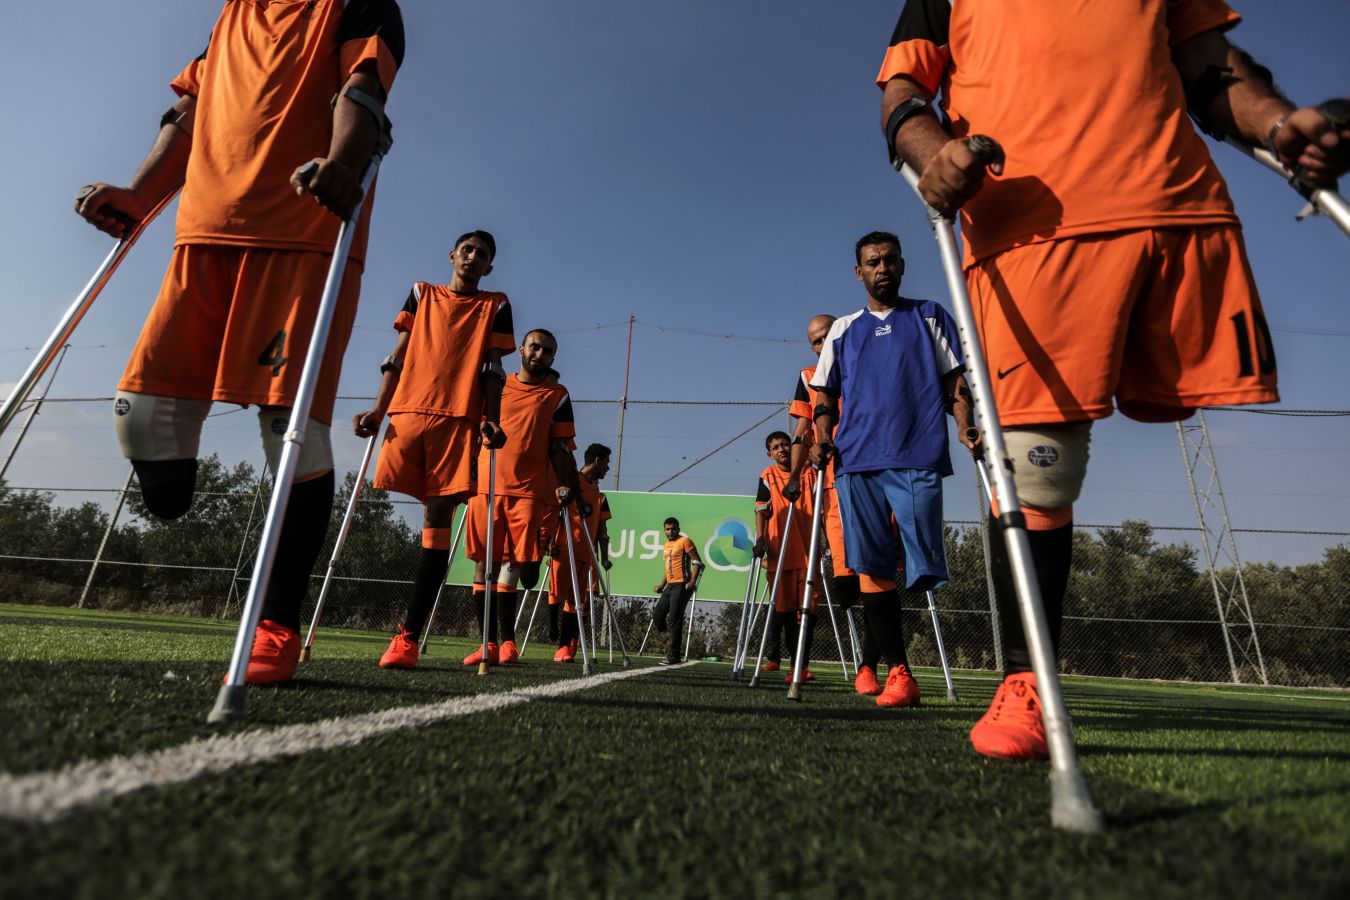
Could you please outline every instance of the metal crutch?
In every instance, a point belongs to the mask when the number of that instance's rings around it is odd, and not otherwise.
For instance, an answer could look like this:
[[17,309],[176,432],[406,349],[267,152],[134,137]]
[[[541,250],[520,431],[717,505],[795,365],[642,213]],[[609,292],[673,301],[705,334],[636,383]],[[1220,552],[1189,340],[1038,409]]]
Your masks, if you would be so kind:
[[683,658],[687,662],[692,641],[694,610],[696,609],[697,595],[697,580],[691,590],[690,597],[685,609],[684,622],[686,630],[686,644]]
[[[600,565],[595,545],[588,539],[587,544],[588,551],[591,557],[591,563],[595,572],[604,572],[601,582],[602,597],[607,615],[607,619],[618,635],[624,668],[632,664],[626,649],[626,643],[616,620],[616,613],[612,604],[612,598],[608,581],[608,575]],[[612,638],[610,650],[612,662]],[[592,610],[592,621],[594,618],[594,610]],[[596,647],[593,641],[592,648]]]
[[484,554],[484,611],[480,662],[478,668],[478,676],[486,676],[489,672],[489,644],[490,628],[493,621],[493,598],[496,579],[493,572],[493,553],[496,487],[496,448],[489,445],[489,471],[486,519],[486,544]]
[[425,655],[435,616],[449,576],[449,571],[453,566],[468,515],[468,503],[462,505],[460,518],[453,538],[447,565],[447,574],[438,587],[437,593],[423,629],[422,638],[419,650],[419,655]]
[[[926,204],[925,211],[936,238],[967,365],[967,378],[988,449],[996,463],[991,470],[1021,615],[1039,690],[1050,755],[1051,821],[1056,827],[1088,833],[1100,832],[1104,825],[1079,764],[1051,645],[1049,630],[1023,516],[1012,476],[1012,467],[994,402],[990,378],[966,285],[952,220]],[[968,146],[978,158],[993,159],[998,145],[983,135],[969,137]],[[918,195],[919,174],[897,158],[897,167]]]
[[[758,596],[754,599],[750,613],[750,617],[744,640],[739,648],[736,663],[737,673],[743,673],[750,645],[755,630],[759,624],[759,612],[770,592],[770,583],[766,578],[761,585],[757,582]],[[757,575],[757,579],[761,576]]]
[[766,645],[780,583],[792,521],[795,510],[795,502],[788,504],[788,511],[782,535],[778,560],[773,579],[773,583],[768,602],[765,628],[762,634],[756,664],[749,686],[757,687],[759,683],[760,670]]
[[310,659],[315,634],[332,581],[337,563],[345,544],[354,516],[356,506],[363,488],[365,477],[378,439],[378,432],[369,438],[345,513],[339,530],[306,638],[299,659],[304,662]]
[[946,652],[933,590],[926,591],[928,605],[934,629],[935,637],[947,689],[947,700],[956,702],[957,696],[955,690]]
[[542,598],[546,593],[550,583],[551,577],[551,570],[545,571],[541,582],[536,590],[535,599],[524,637],[520,647],[520,653],[523,658],[530,636],[538,608]]
[[6,430],[42,376],[53,362],[59,350],[69,339],[82,319],[149,224],[169,205],[178,193],[177,188],[161,199],[131,231],[127,236],[119,240],[63,315],[54,330],[42,346],[33,362],[29,365],[0,408],[0,435]]
[[590,662],[586,634],[586,629],[582,621],[581,612],[581,596],[578,579],[573,536],[567,507],[564,503],[560,510],[562,525],[565,534],[572,590],[572,595],[576,609],[578,634],[582,653],[582,675],[590,675]]
[[[823,516],[824,466],[818,469],[815,485],[807,571],[800,608],[800,618],[797,647],[793,660],[792,680],[787,694],[788,700],[801,701],[801,682],[804,665],[809,620],[811,615],[810,606],[815,580],[820,577],[820,546]],[[785,547],[789,536],[786,528],[783,539]]]
[[[225,683],[219,690],[215,705],[208,716],[208,722],[239,721],[246,717],[246,692],[245,677],[265,594],[272,574],[277,548],[331,326],[360,214],[383,158],[392,144],[387,118],[375,150],[361,180],[362,198],[340,226],[297,391],[274,480],[274,485]],[[310,176],[317,164],[309,163]]]
[[757,557],[753,557],[747,580],[746,594],[741,609],[732,663],[731,680],[738,680],[739,676],[738,664],[740,655],[740,650],[744,637],[746,624],[749,620],[750,605],[755,596],[754,590],[758,577],[759,566]]
[[[824,577],[822,571],[821,580],[824,591],[825,603],[835,637],[842,671],[846,679],[848,675],[848,659],[844,652],[841,632],[839,628],[834,605],[832,601],[832,594],[829,587],[829,579]],[[857,674],[855,657],[855,665],[854,678]]]

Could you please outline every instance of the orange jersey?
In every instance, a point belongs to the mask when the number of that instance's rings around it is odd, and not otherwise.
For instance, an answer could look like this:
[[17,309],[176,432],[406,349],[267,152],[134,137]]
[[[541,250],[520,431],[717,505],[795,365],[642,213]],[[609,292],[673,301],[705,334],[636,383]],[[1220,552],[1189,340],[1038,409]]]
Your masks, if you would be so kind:
[[689,582],[692,576],[692,559],[691,554],[696,553],[696,549],[692,541],[687,536],[681,535],[675,539],[666,541],[663,548],[664,571],[664,579],[668,584]]
[[1059,238],[1139,228],[1237,223],[1227,189],[1202,140],[1189,121],[1182,82],[1170,56],[1173,47],[1207,31],[1232,27],[1240,18],[1221,0],[1044,0],[1032,6],[999,0],[907,0],[877,79],[880,86],[899,76],[909,79],[940,100],[956,138],[978,133],[994,137],[1007,153],[1003,175],[991,175],[961,211],[967,265],[1011,247]]
[[[811,385],[817,366],[810,366],[802,369],[798,379],[793,398],[789,407],[789,415],[814,423],[814,410],[823,400],[819,392]],[[834,486],[834,465],[832,460],[826,471],[825,490],[831,490]],[[802,440],[807,448],[813,445],[815,439],[813,426]],[[837,433],[838,427],[837,422],[833,433]],[[842,412],[842,399],[838,405]]]
[[[789,473],[776,465],[769,465],[761,474],[757,489],[755,509],[757,514],[766,520],[765,532],[769,546],[766,561],[771,570],[776,568],[787,522],[789,503],[781,493],[789,478]],[[802,495],[794,510],[783,565],[784,571],[807,567],[810,542],[812,511],[811,505],[815,483],[815,471],[809,468],[802,472],[800,480]]]
[[584,475],[578,478],[580,489],[580,498],[582,506],[590,510],[589,514],[585,518],[586,526],[593,543],[598,536],[601,523],[612,517],[608,508],[607,500],[597,485],[589,481]]
[[[294,169],[316,157],[327,157],[332,134],[332,100],[351,75],[364,66],[376,72],[386,93],[390,90],[403,55],[403,27],[398,5],[392,0],[318,0],[314,2],[264,2],[233,0],[225,4],[205,51],[170,83],[177,94],[197,97],[192,145],[177,218],[177,244],[213,244],[332,253],[340,221],[307,195],[297,196],[288,183]],[[372,202],[367,199],[352,247],[352,259],[364,260]]]
[[[551,381],[525,385],[514,372],[506,379],[502,394],[500,423],[506,435],[506,445],[496,453],[496,490],[499,495],[532,498],[545,503],[556,504],[557,480],[551,464],[550,449],[555,441],[567,441],[576,435],[572,406],[566,388]],[[478,477],[479,493],[485,493],[489,482],[489,454],[481,451],[478,455]]]
[[394,329],[411,334],[402,371],[388,413],[417,412],[478,419],[482,408],[480,375],[488,350],[510,352],[515,346],[511,309],[505,293],[482,292],[467,296],[454,293],[446,286],[416,282],[395,322]]

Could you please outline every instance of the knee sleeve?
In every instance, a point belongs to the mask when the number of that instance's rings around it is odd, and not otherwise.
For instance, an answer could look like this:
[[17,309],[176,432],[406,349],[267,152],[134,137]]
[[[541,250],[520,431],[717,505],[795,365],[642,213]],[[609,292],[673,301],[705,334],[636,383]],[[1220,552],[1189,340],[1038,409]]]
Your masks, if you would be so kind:
[[[303,481],[333,469],[330,427],[312,418],[307,423],[294,478]],[[285,441],[290,417],[290,409],[275,407],[259,408],[260,432],[268,467],[274,475],[277,471]]]
[[150,395],[118,390],[114,402],[114,425],[124,457],[130,460],[148,462],[195,460],[198,454],[202,426],[212,402]]
[[541,569],[541,565],[539,561],[522,564],[518,570],[519,584],[527,590],[533,589],[538,582]]
[[497,576],[496,582],[499,588],[506,589],[514,591],[520,582],[521,569],[509,563],[505,563],[500,566]]
[[1019,501],[1023,504],[1050,509],[1070,507],[1079,496],[1085,478],[1089,452],[1091,421],[1073,424],[1006,428],[1004,433]]

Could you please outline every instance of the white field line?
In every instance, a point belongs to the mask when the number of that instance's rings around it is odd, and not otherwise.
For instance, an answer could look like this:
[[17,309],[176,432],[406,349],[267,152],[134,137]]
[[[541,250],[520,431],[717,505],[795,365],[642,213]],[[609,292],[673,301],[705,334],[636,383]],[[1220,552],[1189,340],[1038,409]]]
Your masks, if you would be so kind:
[[[76,808],[107,797],[123,795],[140,789],[181,783],[203,775],[314,752],[355,745],[380,735],[456,718],[554,698],[659,671],[658,667],[646,667],[496,693],[488,693],[420,706],[394,709],[267,730],[205,738],[162,750],[81,762],[57,770],[16,776],[0,774],[0,818],[21,822],[50,822]],[[674,669],[698,664],[692,660]]]

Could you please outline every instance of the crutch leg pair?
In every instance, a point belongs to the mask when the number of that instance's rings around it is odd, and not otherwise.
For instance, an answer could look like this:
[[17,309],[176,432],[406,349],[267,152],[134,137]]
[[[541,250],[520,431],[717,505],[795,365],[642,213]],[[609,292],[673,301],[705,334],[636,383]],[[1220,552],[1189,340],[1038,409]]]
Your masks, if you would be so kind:
[[[622,658],[622,666],[628,668],[631,664],[622,630],[618,625],[607,576],[600,564],[596,547],[585,528],[583,520],[583,534],[586,539],[586,546],[592,567],[601,590],[601,596],[609,621],[617,634]],[[595,646],[594,632],[592,632],[592,653],[595,653]],[[595,618],[595,611],[592,607],[591,614],[592,623]],[[612,663],[612,646],[610,656]]]
[[582,598],[578,576],[575,549],[568,507],[564,504],[559,512],[561,529],[565,535],[573,602],[576,611],[578,636],[582,658],[582,675],[590,675],[590,656],[585,625],[582,618]]
[[[995,407],[990,378],[967,289],[952,220],[925,204],[938,246],[967,365],[966,377],[973,395],[976,414],[983,429],[994,493],[997,500],[1019,605],[1041,701],[1050,754],[1051,820],[1057,827],[1084,832],[1097,832],[1103,829],[1102,815],[1095,805],[1079,765],[1061,689],[1042,598],[1004,436]],[[975,155],[992,160],[997,148],[991,139],[974,135],[967,143]],[[919,175],[910,166],[896,165],[917,194]]]
[[246,671],[263,605],[263,600],[276,560],[276,552],[307,426],[330,330],[360,214],[382,161],[392,142],[387,120],[376,148],[361,180],[362,199],[341,223],[310,340],[274,480],[274,485],[227,675],[208,718],[208,722],[239,721],[246,716]]
[[752,604],[756,599],[755,593],[761,570],[758,557],[753,557],[747,579],[747,585],[744,599],[740,612],[737,635],[733,651],[731,681],[739,680],[741,668],[743,661],[743,649],[746,642],[747,626],[753,627],[754,614],[757,610],[752,610]]

